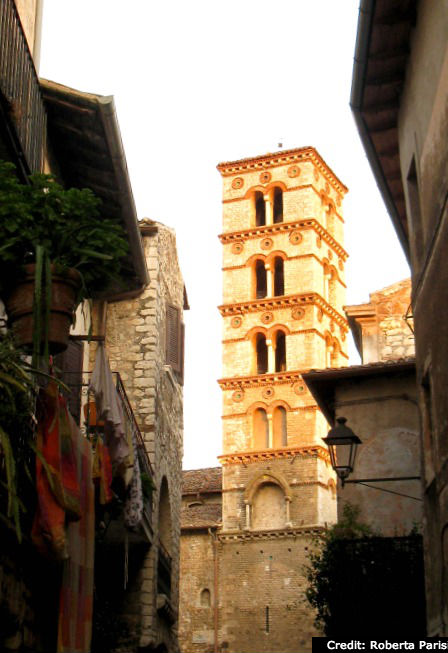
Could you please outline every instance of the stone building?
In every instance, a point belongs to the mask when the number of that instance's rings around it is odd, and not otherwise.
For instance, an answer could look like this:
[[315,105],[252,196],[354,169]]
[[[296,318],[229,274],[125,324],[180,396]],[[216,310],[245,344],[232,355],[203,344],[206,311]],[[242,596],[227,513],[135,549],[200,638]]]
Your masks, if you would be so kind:
[[414,336],[406,320],[408,319],[411,296],[411,279],[406,279],[379,290],[371,293],[369,303],[344,307],[355,342],[364,364],[380,361],[389,361],[411,356],[415,354]]
[[220,457],[222,469],[184,471],[181,553],[181,602],[180,639],[183,652],[218,651],[303,651],[311,649],[311,637],[315,632],[312,613],[305,602],[303,568],[313,534],[336,519],[335,483],[328,456],[321,439],[327,432],[326,422],[303,381],[301,372],[311,367],[347,365],[346,340],[348,325],[342,310],[345,298],[342,199],[347,190],[314,148],[306,147],[218,165],[223,181],[223,304],[219,307],[223,320],[223,378],[219,381],[223,394],[223,453]]
[[[420,475],[421,458],[419,443],[419,416],[415,375],[414,338],[405,318],[410,302],[410,280],[406,279],[370,294],[370,303],[344,307],[363,364],[337,369],[311,370],[302,376],[330,425],[334,425],[337,417],[345,417],[348,425],[363,442],[358,449],[354,472],[350,478],[365,479],[371,478],[416,477]],[[418,480],[346,485],[342,488],[338,480],[338,519],[343,515],[344,506],[349,503],[360,508],[360,519],[383,537],[403,536],[409,534],[413,528],[421,529],[423,518],[420,485]]]
[[[129,585],[123,593],[121,574],[116,574],[112,582],[104,579],[110,572],[110,561],[102,570],[101,582],[120,599],[115,605],[115,617],[123,620],[129,634],[125,641],[116,641],[126,652],[141,650],[175,653],[178,649],[177,632],[179,586],[179,559],[182,457],[183,453],[183,310],[188,308],[186,293],[177,258],[175,233],[168,226],[145,218],[139,223],[150,281],[146,288],[136,296],[118,298],[103,307],[101,319],[96,322],[96,331],[103,334],[112,371],[119,373],[143,438],[145,448],[151,462],[153,487],[151,511],[152,517],[147,536],[128,546]],[[123,537],[108,544],[107,538],[98,555],[112,556],[119,566],[123,553]]]
[[418,399],[422,426],[425,562],[428,636],[448,635],[448,595],[447,590],[448,556],[448,452],[446,432],[448,417],[446,390],[448,380],[447,329],[444,313],[448,280],[448,266],[446,258],[446,240],[448,236],[447,198],[448,182],[448,8],[446,4],[431,0],[409,1],[361,0],[353,75],[351,104],[364,148],[401,244],[411,266],[412,288],[412,308],[415,332]]

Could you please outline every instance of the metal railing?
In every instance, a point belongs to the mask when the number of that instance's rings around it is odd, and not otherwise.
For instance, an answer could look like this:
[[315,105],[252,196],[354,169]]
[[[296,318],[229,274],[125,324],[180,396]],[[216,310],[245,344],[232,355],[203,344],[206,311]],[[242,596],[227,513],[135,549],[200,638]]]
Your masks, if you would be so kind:
[[25,157],[27,165],[31,172],[40,172],[43,168],[43,157],[46,135],[46,113],[34,64],[14,0],[2,0],[0,4],[0,89],[2,102],[7,105],[3,107],[9,115],[9,121]]
[[[64,383],[70,390],[67,400],[68,406],[73,416],[79,421],[81,428],[89,438],[97,427],[90,424],[89,406],[94,400],[94,396],[89,388],[91,372],[70,372],[64,371],[58,375]],[[155,475],[144,444],[143,438],[130,403],[122,380],[118,372],[112,372],[120,401],[124,419],[129,423],[136,438],[137,450],[141,474],[146,474],[152,484]],[[144,503],[144,511],[147,521],[152,528],[152,501],[149,497]],[[82,407],[87,406],[85,416]]]

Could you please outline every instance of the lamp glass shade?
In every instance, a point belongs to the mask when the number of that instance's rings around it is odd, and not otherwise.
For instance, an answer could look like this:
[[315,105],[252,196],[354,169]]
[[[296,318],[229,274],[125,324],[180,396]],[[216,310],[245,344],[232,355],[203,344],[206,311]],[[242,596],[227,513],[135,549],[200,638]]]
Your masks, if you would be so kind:
[[326,438],[322,438],[328,447],[332,466],[340,479],[344,481],[353,470],[355,462],[358,444],[361,444],[361,440],[349,427],[345,426],[346,419],[341,417],[337,419],[338,425],[332,428],[329,432]]

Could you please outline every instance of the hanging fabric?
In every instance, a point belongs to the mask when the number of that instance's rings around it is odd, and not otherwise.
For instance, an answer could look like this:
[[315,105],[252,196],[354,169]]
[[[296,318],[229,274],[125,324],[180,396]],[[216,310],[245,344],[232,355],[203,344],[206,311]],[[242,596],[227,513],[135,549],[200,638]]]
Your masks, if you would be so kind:
[[97,412],[97,418],[105,421],[105,431],[106,443],[109,448],[112,462],[119,464],[124,462],[129,454],[129,447],[127,442],[124,424],[124,417],[120,401],[103,343],[99,343],[96,354],[95,364],[89,388],[94,393]]
[[68,526],[68,559],[64,561],[62,582],[60,596],[57,653],[89,653],[91,648],[94,574],[95,512],[94,487],[92,479],[92,466],[93,460],[90,442],[82,436],[72,417],[70,426],[73,445],[76,452],[77,472],[81,491],[80,500],[82,515],[81,520]]
[[144,507],[143,497],[140,466],[138,456],[137,440],[135,430],[132,428],[132,446],[134,459],[133,474],[131,482],[128,491],[128,495],[125,503],[124,516],[125,525],[129,528],[133,529],[139,525],[143,516],[143,505]]
[[46,387],[40,391],[36,448],[36,485],[38,500],[32,531],[32,540],[41,553],[64,560],[68,555],[66,537],[66,521],[79,519],[81,515],[80,500],[80,487],[77,474],[76,461],[71,435],[70,422],[71,416],[68,411],[65,399],[59,395],[59,388],[53,380]]

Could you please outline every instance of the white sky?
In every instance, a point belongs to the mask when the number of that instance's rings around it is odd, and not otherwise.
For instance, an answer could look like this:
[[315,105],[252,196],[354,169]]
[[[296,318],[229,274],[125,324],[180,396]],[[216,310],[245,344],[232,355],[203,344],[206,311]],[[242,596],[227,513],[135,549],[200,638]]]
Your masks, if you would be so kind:
[[221,246],[216,236],[221,232],[221,178],[215,167],[220,162],[277,151],[279,141],[286,148],[313,145],[350,190],[344,202],[346,229],[348,304],[367,302],[369,293],[408,276],[409,271],[364,154],[349,107],[349,100],[359,0],[224,0],[45,0],[40,76],[89,92],[114,96],[139,218],[149,217],[176,228],[180,262],[192,310],[186,313],[186,352],[184,469],[216,465],[221,448],[221,392],[216,381],[221,375],[221,318],[216,308],[221,302]]

